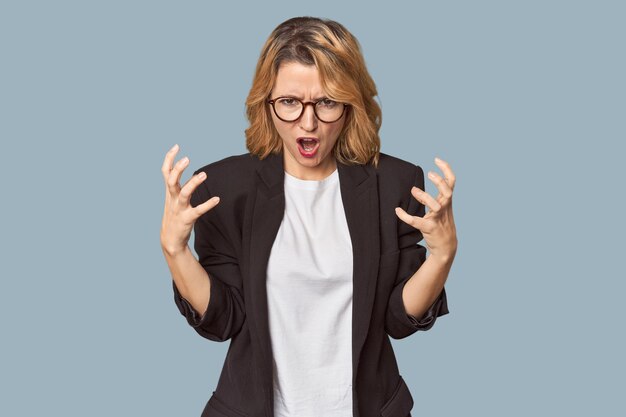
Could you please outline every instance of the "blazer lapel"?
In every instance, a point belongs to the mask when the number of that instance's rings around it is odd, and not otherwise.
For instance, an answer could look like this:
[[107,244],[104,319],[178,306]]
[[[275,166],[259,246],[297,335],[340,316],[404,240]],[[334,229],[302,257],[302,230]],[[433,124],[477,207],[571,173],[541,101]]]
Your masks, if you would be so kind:
[[[252,200],[248,206],[245,219],[251,219],[250,227],[244,228],[244,250],[249,261],[248,270],[244,285],[247,289],[245,299],[252,314],[247,317],[251,334],[261,348],[257,363],[261,366],[264,390],[271,399],[272,389],[272,355],[269,328],[266,283],[266,272],[271,250],[284,215],[285,206],[283,154],[269,154],[266,159],[258,161],[255,182],[255,188],[252,192]],[[376,289],[380,249],[377,176],[372,165],[347,165],[337,162],[341,195],[353,249],[353,285],[352,342],[353,387],[355,384],[361,350],[368,331]]]

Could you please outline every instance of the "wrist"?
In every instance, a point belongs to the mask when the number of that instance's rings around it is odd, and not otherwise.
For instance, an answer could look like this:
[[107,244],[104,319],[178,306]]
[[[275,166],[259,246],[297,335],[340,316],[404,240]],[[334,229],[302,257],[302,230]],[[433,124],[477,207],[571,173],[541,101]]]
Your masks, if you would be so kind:
[[452,264],[453,261],[455,256],[456,251],[448,253],[441,253],[439,252],[435,253],[431,253],[428,258],[432,260],[430,261],[438,264],[446,266]]
[[168,258],[175,258],[180,257],[180,256],[185,254],[190,250],[188,245],[185,245],[181,247],[179,246],[173,246],[161,245],[164,255]]

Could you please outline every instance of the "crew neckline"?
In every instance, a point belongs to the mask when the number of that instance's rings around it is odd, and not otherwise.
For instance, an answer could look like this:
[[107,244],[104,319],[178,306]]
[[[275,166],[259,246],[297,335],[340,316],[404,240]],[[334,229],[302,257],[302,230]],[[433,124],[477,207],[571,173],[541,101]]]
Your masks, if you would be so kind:
[[314,190],[321,189],[325,188],[334,183],[338,182],[338,170],[336,167],[335,170],[325,178],[321,180],[306,180],[298,178],[290,174],[286,171],[284,171],[285,177],[285,185],[296,188]]

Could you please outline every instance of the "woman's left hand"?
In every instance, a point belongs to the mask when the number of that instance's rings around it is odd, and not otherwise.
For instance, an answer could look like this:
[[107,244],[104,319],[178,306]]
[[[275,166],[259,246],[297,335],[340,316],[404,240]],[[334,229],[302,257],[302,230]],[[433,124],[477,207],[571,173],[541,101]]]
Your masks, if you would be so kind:
[[439,194],[436,199],[417,187],[412,188],[411,193],[418,201],[429,208],[429,212],[422,217],[409,215],[406,211],[399,207],[395,209],[397,216],[406,223],[421,231],[431,255],[436,257],[446,262],[451,262],[456,254],[457,240],[452,208],[452,195],[455,183],[455,177],[448,163],[435,157],[435,162],[444,173],[444,178],[434,172],[429,172],[428,175],[438,188]]

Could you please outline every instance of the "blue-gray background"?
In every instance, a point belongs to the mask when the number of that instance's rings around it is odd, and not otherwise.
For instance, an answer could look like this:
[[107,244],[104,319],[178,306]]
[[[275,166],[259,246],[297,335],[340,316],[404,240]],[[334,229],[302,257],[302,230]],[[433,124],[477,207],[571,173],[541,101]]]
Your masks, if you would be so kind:
[[[207,1],[13,1],[0,5],[0,131],[2,147],[2,264],[0,416],[198,416],[216,385],[228,344],[204,340],[188,326],[173,302],[170,274],[160,249],[159,232],[164,200],[164,185],[160,169],[165,152],[176,142],[195,168],[230,155],[244,153],[244,103],[262,44],[275,26],[292,16],[312,15],[341,21],[359,39],[383,107],[382,150],[435,171],[435,155],[449,161],[458,178],[453,202],[460,246],[447,285],[450,311],[430,331],[393,341],[401,370],[415,398],[414,415],[545,416],[624,415],[624,271],[618,261],[624,249],[623,157],[626,61],[624,51],[626,6],[619,1],[438,1],[365,3],[328,1],[219,4]],[[434,184],[427,179],[426,190],[436,196]]]

